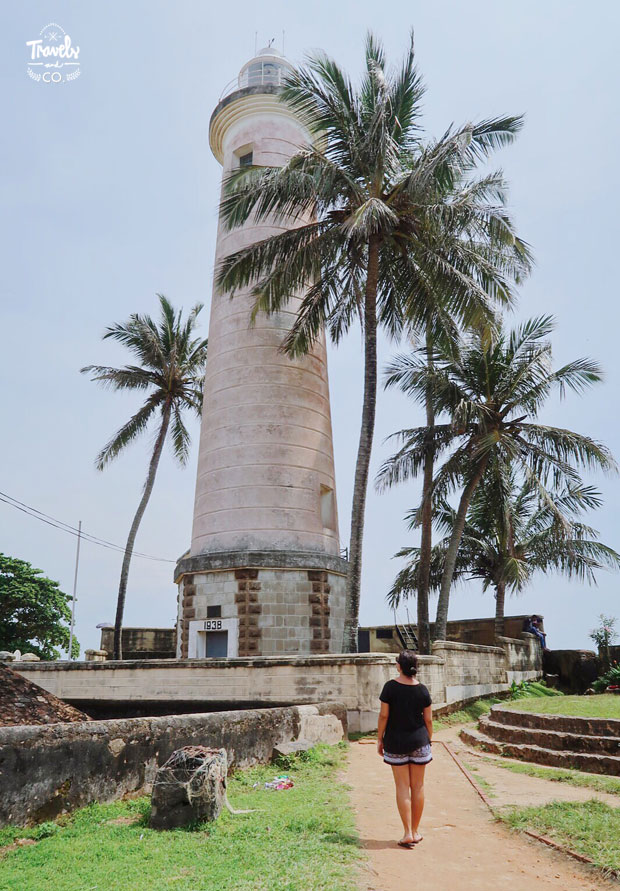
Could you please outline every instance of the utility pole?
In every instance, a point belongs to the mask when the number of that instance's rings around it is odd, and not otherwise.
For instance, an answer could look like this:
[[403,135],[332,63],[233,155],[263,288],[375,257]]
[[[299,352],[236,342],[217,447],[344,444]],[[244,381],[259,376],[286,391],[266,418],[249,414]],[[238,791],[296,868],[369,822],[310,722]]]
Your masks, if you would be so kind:
[[81,528],[82,522],[80,519],[78,526],[77,546],[74,578],[72,604],[70,631],[69,646],[69,661],[73,661],[72,652],[72,648],[74,633],[76,596],[80,550],[81,534]]

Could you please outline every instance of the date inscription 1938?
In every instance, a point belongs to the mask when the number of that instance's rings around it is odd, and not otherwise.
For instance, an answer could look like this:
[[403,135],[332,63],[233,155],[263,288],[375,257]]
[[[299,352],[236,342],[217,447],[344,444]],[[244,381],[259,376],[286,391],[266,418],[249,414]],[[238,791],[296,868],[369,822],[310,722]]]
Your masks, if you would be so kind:
[[222,630],[222,619],[216,620],[204,620],[204,629],[202,630],[209,631],[215,631]]

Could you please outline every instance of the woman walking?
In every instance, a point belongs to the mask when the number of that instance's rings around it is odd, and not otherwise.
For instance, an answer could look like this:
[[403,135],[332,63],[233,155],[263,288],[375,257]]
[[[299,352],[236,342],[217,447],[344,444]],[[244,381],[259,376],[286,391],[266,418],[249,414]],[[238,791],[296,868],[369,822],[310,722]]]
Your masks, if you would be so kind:
[[414,653],[404,649],[397,658],[399,676],[385,684],[380,695],[381,707],[378,725],[378,752],[392,768],[396,789],[397,806],[404,828],[404,834],[398,845],[405,848],[411,848],[423,839],[418,831],[424,805],[424,776],[426,764],[431,761],[432,717],[431,699],[428,689],[416,679],[418,661]]

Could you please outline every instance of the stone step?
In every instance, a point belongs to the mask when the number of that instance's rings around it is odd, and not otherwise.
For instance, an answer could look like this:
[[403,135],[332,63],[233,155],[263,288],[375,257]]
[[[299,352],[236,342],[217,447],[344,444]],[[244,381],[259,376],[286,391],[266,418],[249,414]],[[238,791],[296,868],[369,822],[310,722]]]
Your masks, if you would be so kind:
[[613,755],[551,750],[536,745],[511,743],[496,740],[475,729],[465,728],[460,731],[460,738],[466,743],[491,753],[537,764],[576,770],[597,774],[603,774],[613,776],[620,776],[620,757]]
[[493,716],[484,716],[479,719],[479,728],[482,733],[498,741],[519,743],[536,745],[546,749],[559,750],[578,751],[586,753],[620,755],[620,738],[613,736],[593,736],[566,732],[544,728],[526,727],[496,722]]
[[586,718],[574,716],[540,714],[533,711],[518,711],[501,704],[492,706],[490,715],[493,722],[523,727],[550,730],[581,735],[608,737],[615,737],[620,740],[620,719],[604,718]]

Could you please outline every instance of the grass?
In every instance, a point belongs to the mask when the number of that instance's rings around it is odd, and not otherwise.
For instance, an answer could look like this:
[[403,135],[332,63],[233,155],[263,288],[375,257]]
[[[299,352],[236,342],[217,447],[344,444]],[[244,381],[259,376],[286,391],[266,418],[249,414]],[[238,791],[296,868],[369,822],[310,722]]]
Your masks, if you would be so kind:
[[589,858],[602,870],[620,870],[620,808],[613,808],[602,802],[595,800],[584,802],[553,802],[542,807],[519,808],[501,815],[501,819],[514,829],[522,830],[527,829],[543,834]]
[[464,723],[475,721],[484,714],[488,713],[493,705],[505,701],[493,697],[474,701],[462,709],[440,717],[433,719],[434,730],[440,730],[452,726]]
[[[0,830],[0,846],[9,845],[20,837],[38,839],[37,844],[6,851],[0,857],[0,891],[40,891],[46,887],[59,891],[136,891],[152,888],[180,891],[221,891],[228,888],[244,891],[352,891],[356,887],[354,866],[362,857],[345,789],[337,776],[344,763],[346,742],[334,747],[320,746],[275,764],[239,772],[229,780],[229,796],[234,808],[255,808],[253,815],[233,816],[225,810],[217,821],[186,829],[158,832],[148,827],[149,799],[142,798],[86,807],[63,819],[28,829],[10,827]],[[294,777],[295,788],[285,791],[264,791],[263,784],[284,771]]]
[[508,707],[515,710],[557,715],[575,716],[597,718],[613,718],[620,719],[620,697],[613,694],[602,694],[589,696],[567,696],[548,698],[547,697],[522,699],[504,703]]
[[464,762],[468,771],[474,775],[476,783],[479,785],[489,798],[495,797],[496,794],[492,785],[483,777],[479,773],[479,767],[469,762]]
[[483,758],[488,763],[509,770],[514,773],[525,775],[579,787],[583,787],[615,795],[620,795],[620,777],[589,774],[573,770],[560,768],[548,768],[526,763],[518,762],[511,763],[489,758]]

